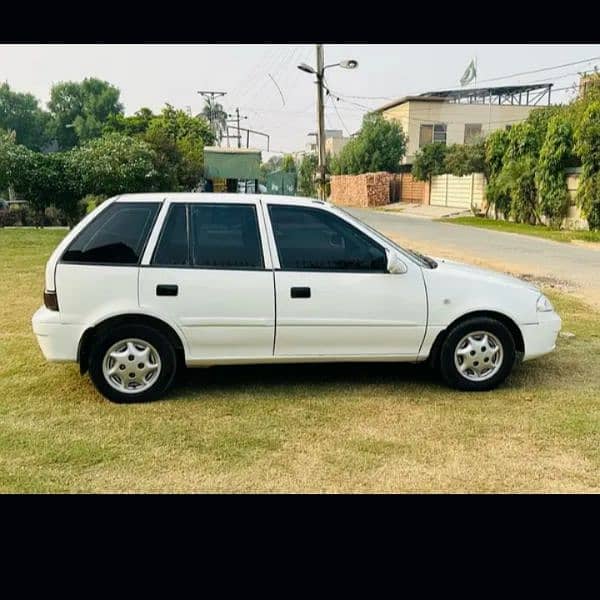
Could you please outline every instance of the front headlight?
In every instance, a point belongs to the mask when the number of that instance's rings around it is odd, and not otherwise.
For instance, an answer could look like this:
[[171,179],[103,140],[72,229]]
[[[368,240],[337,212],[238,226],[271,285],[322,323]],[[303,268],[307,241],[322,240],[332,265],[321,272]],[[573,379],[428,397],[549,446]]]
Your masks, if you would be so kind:
[[536,308],[538,312],[550,312],[554,310],[554,309],[550,301],[546,296],[542,294],[539,297],[536,304]]

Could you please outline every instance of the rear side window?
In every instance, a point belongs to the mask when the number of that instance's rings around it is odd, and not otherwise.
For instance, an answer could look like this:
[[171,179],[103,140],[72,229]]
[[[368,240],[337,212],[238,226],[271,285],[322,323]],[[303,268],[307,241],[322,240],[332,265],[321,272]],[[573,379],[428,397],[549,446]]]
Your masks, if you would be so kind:
[[74,240],[63,255],[62,261],[67,262],[98,264],[110,264],[133,265],[138,264],[150,233],[160,205],[156,203],[124,203],[115,202],[99,214]]
[[192,245],[192,257],[193,265],[198,267],[219,268],[263,268],[263,262],[256,210],[254,205],[226,204],[190,204],[189,209],[190,233]]
[[174,204],[170,209],[151,264],[159,266],[191,266],[200,268],[229,269],[251,269],[264,267],[256,210],[254,205],[227,204]]

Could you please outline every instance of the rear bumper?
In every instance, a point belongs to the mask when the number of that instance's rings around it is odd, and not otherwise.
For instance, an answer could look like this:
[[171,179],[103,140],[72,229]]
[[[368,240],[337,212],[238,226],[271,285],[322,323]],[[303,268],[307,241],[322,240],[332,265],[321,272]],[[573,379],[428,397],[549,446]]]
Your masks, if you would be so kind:
[[81,334],[81,326],[77,325],[65,324],[60,322],[60,313],[48,309],[42,305],[32,317],[32,324],[33,330],[43,354],[46,359],[51,362],[71,362],[77,360],[77,354],[78,346]]
[[562,322],[558,314],[554,312],[547,312],[543,313],[538,313],[540,321],[536,324],[520,326],[523,335],[525,352],[524,351],[523,361],[527,361],[552,352],[555,348],[556,344],[556,340],[560,331]]

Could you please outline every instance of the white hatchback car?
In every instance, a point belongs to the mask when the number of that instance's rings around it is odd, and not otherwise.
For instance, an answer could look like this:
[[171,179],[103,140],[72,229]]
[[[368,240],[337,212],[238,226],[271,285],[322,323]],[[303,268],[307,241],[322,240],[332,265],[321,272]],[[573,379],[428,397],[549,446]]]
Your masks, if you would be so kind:
[[33,316],[33,330],[48,361],[77,361],[103,395],[114,402],[142,402],[158,398],[172,383],[178,363],[193,367],[226,364],[366,361],[431,362],[449,385],[464,390],[490,390],[505,379],[518,358],[527,360],[552,352],[562,322],[545,296],[534,286],[511,277],[441,259],[435,260],[401,247],[341,209],[319,200],[279,196],[192,193],[127,195],[109,199],[79,223],[60,243],[46,265],[44,304]]

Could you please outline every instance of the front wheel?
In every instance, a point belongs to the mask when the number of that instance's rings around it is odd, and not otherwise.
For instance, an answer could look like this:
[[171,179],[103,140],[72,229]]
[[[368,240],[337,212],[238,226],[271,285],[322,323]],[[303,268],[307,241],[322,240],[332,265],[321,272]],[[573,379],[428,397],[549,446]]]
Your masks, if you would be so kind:
[[501,322],[491,318],[482,317],[469,319],[455,326],[449,333],[442,346],[440,356],[440,370],[443,378],[447,384],[457,389],[468,391],[484,391],[493,389],[503,382],[510,373],[515,362],[516,352],[514,339],[508,328]]
[[113,403],[138,403],[151,401],[160,397],[172,383],[176,370],[176,353],[169,339],[161,332],[148,325],[120,325],[113,329],[100,334],[91,349],[89,368],[90,376],[98,391]]

